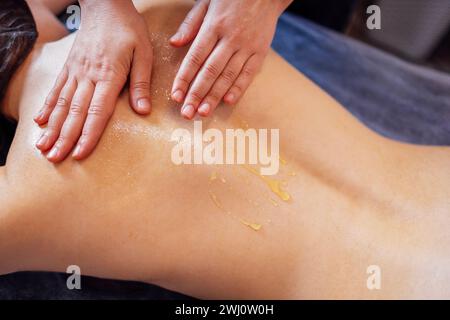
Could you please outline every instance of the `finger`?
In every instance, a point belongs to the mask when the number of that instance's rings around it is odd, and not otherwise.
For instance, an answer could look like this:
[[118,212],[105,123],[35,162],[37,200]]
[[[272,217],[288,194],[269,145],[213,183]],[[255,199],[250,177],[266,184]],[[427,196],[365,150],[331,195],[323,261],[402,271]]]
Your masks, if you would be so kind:
[[182,115],[187,118],[191,118],[189,114],[183,112],[187,106],[192,106],[196,112],[201,103],[223,71],[233,54],[234,53],[230,46],[224,42],[219,42],[215,49],[209,57],[197,75],[188,92],[182,110]]
[[195,37],[198,33],[208,10],[209,4],[209,0],[207,1],[197,1],[180,26],[178,30],[175,34],[170,40],[170,43],[174,46],[179,47],[184,46],[190,43]]
[[58,139],[53,147],[46,157],[52,162],[59,162],[65,159],[79,138],[86,118],[88,108],[94,93],[95,87],[93,83],[89,81],[85,81],[80,83],[74,96],[71,103],[67,118],[64,123]]
[[216,44],[218,39],[216,33],[205,31],[201,31],[186,55],[176,76],[172,90],[172,99],[178,103],[182,103],[190,85],[195,76],[202,66]]
[[77,83],[75,79],[70,79],[66,84],[62,90],[55,107],[52,111],[48,121],[48,125],[45,131],[36,144],[37,148],[44,152],[50,149],[54,144],[59,136],[61,129],[66,118],[68,113],[72,98],[75,93],[77,87]]
[[75,159],[80,160],[87,157],[95,148],[113,112],[116,102],[121,90],[121,86],[119,84],[108,81],[109,82],[99,82],[96,86],[94,96],[88,110],[88,114],[84,124],[81,136],[74,151],[73,156]]
[[52,89],[46,99],[44,105],[36,115],[35,114],[34,121],[40,125],[44,125],[48,120],[51,113],[56,105],[62,89],[66,83],[68,78],[68,72],[65,67],[59,75]]
[[240,74],[235,82],[224,98],[224,102],[228,104],[236,104],[248,88],[252,81],[262,64],[264,58],[259,55],[253,54],[249,59],[244,66]]
[[198,112],[201,116],[208,116],[214,111],[221,101],[226,93],[227,93],[235,82],[243,67],[248,57],[247,53],[239,52],[233,55],[229,62],[220,76],[214,84],[212,88],[200,105]]
[[130,80],[130,104],[137,113],[142,115],[149,114],[151,110],[150,87],[153,55],[151,46],[145,46],[145,49],[137,49],[134,55],[133,62],[131,69]]

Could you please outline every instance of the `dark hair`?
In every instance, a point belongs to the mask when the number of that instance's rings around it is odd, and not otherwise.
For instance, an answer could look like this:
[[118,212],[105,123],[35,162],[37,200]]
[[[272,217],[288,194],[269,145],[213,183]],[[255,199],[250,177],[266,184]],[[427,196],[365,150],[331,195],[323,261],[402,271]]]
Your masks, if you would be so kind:
[[[30,53],[36,41],[38,34],[35,22],[31,12],[27,4],[24,0],[0,0],[0,57],[2,57],[0,61],[0,102],[2,101],[11,78],[19,67]],[[3,115],[0,112],[0,164],[4,164],[7,152],[15,130],[15,125]]]

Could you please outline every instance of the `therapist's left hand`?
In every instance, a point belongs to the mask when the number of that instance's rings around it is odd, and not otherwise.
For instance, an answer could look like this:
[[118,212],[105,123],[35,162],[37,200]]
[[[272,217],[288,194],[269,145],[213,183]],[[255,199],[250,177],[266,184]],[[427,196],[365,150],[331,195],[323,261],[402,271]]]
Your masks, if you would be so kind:
[[195,5],[170,41],[175,47],[181,47],[193,42],[176,76],[172,91],[172,99],[179,103],[183,103],[181,110],[182,115],[188,119],[192,119],[197,112],[202,116],[209,116],[223,99],[227,104],[235,104],[242,96],[261,66],[268,52],[275,33],[277,20],[281,14],[292,1],[288,0],[198,0]]

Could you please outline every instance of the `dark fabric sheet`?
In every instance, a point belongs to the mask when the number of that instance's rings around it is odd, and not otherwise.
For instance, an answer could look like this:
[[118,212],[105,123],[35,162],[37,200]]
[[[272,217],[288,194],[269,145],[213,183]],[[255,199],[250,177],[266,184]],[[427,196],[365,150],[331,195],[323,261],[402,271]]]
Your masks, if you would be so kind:
[[0,299],[7,300],[48,300],[85,300],[100,299],[115,300],[119,299],[124,300],[169,300],[190,299],[189,297],[154,286],[136,282],[120,281],[101,279],[90,277],[82,277],[81,284],[81,290],[68,290],[66,283],[68,275],[58,273],[22,272],[0,277]]
[[[450,76],[408,64],[391,56],[317,26],[296,16],[285,14],[280,21],[273,47],[292,64],[345,106],[351,112],[373,129],[387,136],[405,141],[428,144],[450,144]],[[85,277],[82,281],[82,290],[69,291],[66,287],[67,275],[52,273],[37,273],[27,272],[0,277],[0,299],[177,299],[185,297],[154,286],[138,283],[107,280]]]
[[369,127],[386,136],[406,142],[422,144],[450,145],[450,75],[408,63],[388,54],[318,26],[297,16],[285,14],[280,21],[273,46],[285,59],[320,86]]

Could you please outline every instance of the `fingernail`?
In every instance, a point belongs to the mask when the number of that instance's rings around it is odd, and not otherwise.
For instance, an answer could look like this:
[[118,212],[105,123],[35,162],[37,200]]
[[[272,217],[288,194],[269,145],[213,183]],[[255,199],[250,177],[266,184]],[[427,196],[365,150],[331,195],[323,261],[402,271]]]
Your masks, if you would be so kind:
[[44,133],[40,138],[36,144],[37,147],[40,148],[44,147],[46,144],[48,140],[48,138]]
[[81,153],[81,146],[82,145],[78,144],[75,149],[72,155],[75,158],[79,157]]
[[148,98],[142,98],[138,100],[137,105],[138,108],[140,112],[149,112],[151,108],[151,106],[150,102]]
[[181,103],[183,100],[184,96],[183,92],[179,89],[175,91],[172,95],[173,100],[179,103]]
[[170,38],[170,42],[179,42],[181,40],[182,36],[178,31],[177,33]]
[[34,120],[37,121],[41,120],[41,119],[43,115],[43,111],[40,111],[39,113],[35,115]]
[[210,103],[205,103],[203,104],[199,107],[198,111],[201,115],[205,116],[209,114],[211,108],[209,104]]
[[59,149],[56,147],[54,147],[49,153],[47,156],[48,159],[53,159],[58,157],[59,153]]
[[191,105],[187,105],[183,107],[181,112],[184,117],[188,119],[192,119],[195,113],[195,110],[193,106]]
[[225,99],[224,97],[225,102],[232,103],[234,102],[235,96],[233,93],[228,93],[225,97]]

